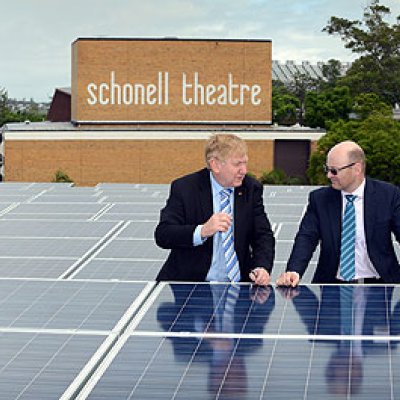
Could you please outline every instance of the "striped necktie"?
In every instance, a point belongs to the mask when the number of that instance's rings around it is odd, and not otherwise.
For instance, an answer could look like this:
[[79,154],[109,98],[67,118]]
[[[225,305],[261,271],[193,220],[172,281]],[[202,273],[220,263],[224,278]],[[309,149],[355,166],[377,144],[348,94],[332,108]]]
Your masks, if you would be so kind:
[[[226,232],[221,232],[222,243],[226,265],[226,271],[229,278],[231,282],[236,282],[240,281],[240,274],[239,265],[236,253],[234,247],[233,226],[233,222]],[[230,215],[233,217],[232,212],[230,200],[230,196],[232,192],[232,189],[224,189],[220,191],[220,211]]]
[[240,285],[235,283],[231,283],[227,288],[225,295],[225,301],[222,326],[224,332],[235,333],[235,326],[234,322],[235,308],[238,301],[239,296],[240,292]]
[[347,202],[343,219],[342,226],[341,246],[340,261],[340,274],[343,279],[347,281],[354,279],[355,275],[355,247],[356,229],[356,225],[354,201],[357,196],[353,195],[346,195]]
[[341,328],[340,333],[346,335],[353,335],[353,292],[354,286],[345,284],[340,286],[340,308]]

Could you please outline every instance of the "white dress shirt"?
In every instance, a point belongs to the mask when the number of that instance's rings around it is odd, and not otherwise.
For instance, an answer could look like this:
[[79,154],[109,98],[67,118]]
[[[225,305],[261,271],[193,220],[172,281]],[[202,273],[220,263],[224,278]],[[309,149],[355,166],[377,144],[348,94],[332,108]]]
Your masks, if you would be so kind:
[[[354,202],[356,221],[356,232],[355,255],[355,279],[365,278],[380,277],[373,265],[368,255],[365,236],[364,221],[364,193],[366,180],[364,179],[360,186],[354,191],[350,193],[342,191],[342,205],[343,217],[347,201],[345,196],[350,194],[357,196]],[[344,280],[340,275],[340,267],[337,275],[337,279]]]

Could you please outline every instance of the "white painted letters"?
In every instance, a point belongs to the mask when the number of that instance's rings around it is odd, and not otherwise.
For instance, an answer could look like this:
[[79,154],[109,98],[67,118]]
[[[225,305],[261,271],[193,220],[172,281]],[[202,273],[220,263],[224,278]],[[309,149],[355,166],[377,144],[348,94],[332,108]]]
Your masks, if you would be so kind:
[[186,105],[209,105],[234,106],[238,105],[243,107],[248,101],[252,105],[257,105],[261,104],[261,100],[259,97],[261,93],[261,87],[257,84],[250,86],[248,84],[240,83],[236,83],[233,74],[229,73],[227,77],[227,82],[216,85],[214,84],[201,81],[198,72],[194,72],[191,80],[186,73],[182,73],[182,103]]
[[[182,88],[180,102],[186,106],[244,106],[247,104],[253,106],[259,106],[262,102],[261,94],[262,90],[261,86],[257,84],[250,85],[246,83],[241,83],[236,79],[232,73],[228,73],[225,80],[221,82],[213,83],[207,82],[197,71],[190,74],[183,72],[180,84]],[[97,83],[91,82],[87,84],[87,104],[91,106],[100,105],[110,105],[140,106],[169,105],[169,73],[159,71],[150,82],[145,83],[141,82],[120,82],[117,78],[115,71],[111,71],[109,81]],[[175,97],[175,102],[178,101]]]

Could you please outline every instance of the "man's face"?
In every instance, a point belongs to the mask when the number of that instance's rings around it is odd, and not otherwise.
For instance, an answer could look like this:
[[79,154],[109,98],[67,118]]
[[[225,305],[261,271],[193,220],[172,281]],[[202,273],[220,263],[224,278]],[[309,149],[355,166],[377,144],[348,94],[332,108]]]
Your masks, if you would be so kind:
[[350,193],[354,191],[359,185],[362,180],[360,182],[360,174],[361,172],[359,163],[354,163],[354,166],[349,160],[347,154],[341,151],[334,151],[329,153],[327,159],[326,167],[333,169],[337,171],[336,175],[329,170],[327,173],[327,176],[330,180],[333,188],[337,190],[342,190]]
[[235,154],[230,156],[224,161],[219,160],[215,158],[210,161],[210,166],[214,176],[217,181],[221,186],[226,187],[237,187],[241,186],[243,180],[247,172],[247,167],[248,159],[247,155],[239,155]]

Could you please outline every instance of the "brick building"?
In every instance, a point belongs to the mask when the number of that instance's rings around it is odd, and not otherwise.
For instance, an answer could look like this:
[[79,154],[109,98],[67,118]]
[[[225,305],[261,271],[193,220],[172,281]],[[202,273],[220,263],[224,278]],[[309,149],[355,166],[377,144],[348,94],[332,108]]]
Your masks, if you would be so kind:
[[79,185],[94,185],[100,182],[166,183],[179,176],[204,166],[203,151],[205,141],[212,132],[234,132],[245,139],[249,147],[249,170],[256,175],[281,167],[289,175],[304,176],[312,147],[325,131],[299,127],[277,127],[271,125],[272,64],[271,55],[271,42],[267,40],[204,40],[182,39],[102,39],[87,38],[76,40],[72,45],[72,70],[71,91],[57,89],[49,112],[49,122],[37,123],[7,124],[3,127],[5,164],[5,180],[10,181],[52,181],[57,170],[62,170]]

